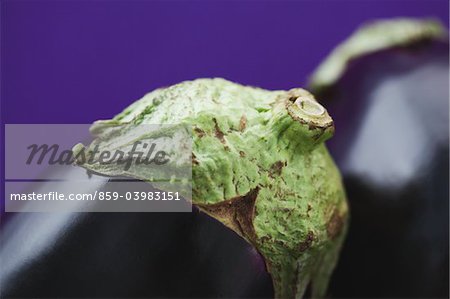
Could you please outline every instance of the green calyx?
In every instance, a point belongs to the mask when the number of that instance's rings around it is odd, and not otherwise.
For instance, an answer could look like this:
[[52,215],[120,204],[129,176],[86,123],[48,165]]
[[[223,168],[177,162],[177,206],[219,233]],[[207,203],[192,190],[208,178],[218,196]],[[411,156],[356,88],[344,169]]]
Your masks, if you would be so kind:
[[311,77],[309,87],[315,91],[321,91],[331,86],[339,80],[346,70],[349,62],[369,54],[395,47],[401,47],[413,45],[422,42],[432,40],[448,40],[448,33],[444,26],[437,20],[429,19],[399,18],[386,20],[379,20],[367,23],[357,30],[348,38],[334,49],[328,56],[319,66]]
[[[102,128],[126,123],[163,124],[186,124],[192,126],[192,203],[234,231],[251,244],[262,254],[272,277],[276,298],[301,298],[309,284],[314,297],[324,296],[329,278],[336,262],[346,229],[348,210],[340,175],[323,142],[333,135],[334,129],[332,120],[325,109],[304,89],[293,89],[289,91],[271,91],[239,85],[222,79],[198,79],[151,92],[131,105],[111,120],[98,122],[95,126]],[[91,165],[82,166],[94,171],[107,174],[127,175],[145,179],[145,172],[131,168],[125,173],[119,169],[104,169]],[[109,141],[112,147],[119,136],[112,136]],[[102,129],[98,138],[102,139]]]

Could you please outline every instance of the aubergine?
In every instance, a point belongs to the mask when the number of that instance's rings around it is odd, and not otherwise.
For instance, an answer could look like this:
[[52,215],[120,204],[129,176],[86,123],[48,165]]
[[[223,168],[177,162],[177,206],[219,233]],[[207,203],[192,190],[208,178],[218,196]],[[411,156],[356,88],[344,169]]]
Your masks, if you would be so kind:
[[[273,298],[273,289],[270,275],[266,272],[263,259],[250,245],[230,230],[197,209],[190,213],[167,212],[163,213],[64,213],[15,213],[2,228],[2,241],[0,245],[2,298],[182,298],[208,298],[219,297],[242,298]],[[111,191],[115,183],[107,178],[92,174],[88,176],[85,170],[77,167],[57,172],[62,180],[69,180],[59,184],[58,192],[72,191],[71,180],[83,180],[87,184],[77,192]],[[140,185],[140,190],[133,189],[127,190],[125,185],[124,192],[152,191],[151,186]],[[33,191],[39,192],[39,185]]]
[[[98,146],[100,150],[121,149],[130,141],[123,137],[130,132],[141,132],[137,129],[143,124],[186,124],[192,127],[193,152],[176,163],[190,163],[192,167],[192,202],[196,208],[193,213],[157,213],[82,215],[67,231],[61,226],[59,236],[46,243],[41,258],[36,261],[18,261],[27,271],[13,271],[7,276],[8,294],[22,297],[43,295],[57,297],[65,295],[99,297],[251,297],[302,298],[309,289],[311,297],[325,297],[329,280],[336,263],[347,230],[348,208],[340,174],[323,143],[334,133],[333,121],[324,107],[307,91],[299,88],[286,91],[271,91],[239,85],[220,78],[188,81],[167,88],[155,90],[131,105],[111,120],[97,122],[91,127],[97,138],[87,148],[87,153],[95,153],[91,149]],[[102,175],[137,178],[159,188],[148,168],[135,166],[125,169],[119,165],[94,163],[81,165],[89,171]],[[7,223],[11,232],[2,253],[9,254],[31,239],[28,232],[16,233],[18,220]],[[36,235],[45,234],[38,228],[47,226],[35,225],[33,229]],[[83,145],[74,146],[74,153],[84,149]],[[144,141],[149,135],[144,133],[137,138]],[[118,128],[111,135],[111,128]],[[56,276],[60,285],[52,279]]]
[[396,19],[376,21],[363,26],[333,51],[312,76],[310,89],[332,114],[336,127],[336,136],[326,144],[342,173],[352,213],[352,219],[347,239],[330,288],[332,295],[338,297],[388,297],[392,298],[409,297],[433,298],[449,296],[449,126],[449,56],[448,33],[438,22],[431,20]]

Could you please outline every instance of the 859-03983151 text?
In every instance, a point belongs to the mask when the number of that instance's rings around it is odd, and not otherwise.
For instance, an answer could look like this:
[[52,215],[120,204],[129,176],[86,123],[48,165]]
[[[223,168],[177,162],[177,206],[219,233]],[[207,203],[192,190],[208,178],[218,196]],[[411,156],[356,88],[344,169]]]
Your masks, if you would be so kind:
[[93,201],[98,200],[103,201],[114,200],[148,200],[163,201],[180,200],[179,192],[166,191],[142,192],[137,191],[124,193],[107,191],[96,191],[92,193],[70,193],[66,194],[64,193],[51,191],[47,193],[38,193],[34,192],[28,193],[11,193],[9,200],[14,201],[18,200],[23,201],[31,200],[34,201],[67,201],[65,200],[73,201]]
[[92,138],[98,135],[98,127],[93,129],[91,124],[48,124],[44,125],[8,124],[6,128],[6,142],[5,195],[5,211],[11,212],[192,212],[191,202],[192,196],[192,152],[190,127],[180,124],[165,125],[161,124],[128,124],[104,127],[102,132],[110,136],[120,136],[118,143],[111,146],[107,138]]

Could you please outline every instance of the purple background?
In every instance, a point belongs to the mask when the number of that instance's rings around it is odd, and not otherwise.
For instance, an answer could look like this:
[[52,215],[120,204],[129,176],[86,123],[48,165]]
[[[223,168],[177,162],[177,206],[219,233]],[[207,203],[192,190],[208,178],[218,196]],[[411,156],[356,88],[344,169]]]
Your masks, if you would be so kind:
[[[360,24],[370,19],[403,16],[436,17],[448,26],[449,5],[447,0],[353,1],[191,1],[23,1],[3,0],[1,4],[1,104],[2,136],[4,131],[3,123],[90,123],[98,119],[110,118],[132,102],[155,88],[194,78],[218,76],[242,83],[273,89],[286,89],[305,85],[308,76],[332,48],[346,37]],[[0,161],[4,162],[3,152]]]
[[242,83],[273,89],[285,89],[304,85],[307,77],[330,50],[347,36],[361,23],[374,18],[404,16],[435,16],[448,25],[448,1],[366,1],[216,1],[36,1],[6,1],[1,3],[1,75],[2,123],[88,123],[101,118],[109,118],[152,89],[189,79],[218,76]]

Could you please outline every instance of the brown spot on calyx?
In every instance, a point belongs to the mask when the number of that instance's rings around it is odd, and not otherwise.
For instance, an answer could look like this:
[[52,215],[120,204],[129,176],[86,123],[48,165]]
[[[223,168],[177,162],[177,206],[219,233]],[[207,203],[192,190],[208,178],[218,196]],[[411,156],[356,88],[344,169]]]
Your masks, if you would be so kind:
[[201,138],[205,136],[205,132],[201,129],[197,127],[195,127],[194,130],[195,134],[196,133],[199,138]]
[[241,151],[239,151],[239,153],[241,157],[245,157],[246,156],[245,152]]
[[269,176],[273,178],[275,176],[280,176],[282,171],[282,168],[288,163],[283,163],[282,161],[278,161],[271,165],[271,166],[269,170]]
[[306,212],[308,219],[310,217],[309,213],[312,209],[312,207],[309,203],[307,206],[307,212]]
[[192,159],[192,164],[194,165],[198,165],[199,163],[199,162],[196,157],[194,153],[193,152],[191,157]]
[[224,144],[225,143],[224,134],[220,129],[218,125],[217,120],[214,118],[213,118],[215,134],[216,138],[217,138],[221,141],[220,142]]
[[299,245],[299,251],[302,252],[306,251],[307,249],[311,247],[313,240],[314,242],[315,237],[314,233],[312,231],[308,231],[307,235],[304,241],[302,241]]
[[241,132],[245,130],[246,128],[247,123],[247,119],[245,114],[244,113],[240,119],[239,125],[239,129]]
[[253,222],[255,215],[255,204],[259,191],[259,187],[257,187],[249,191],[246,195],[237,197],[215,204],[198,204],[199,208],[206,212],[206,213],[219,220],[251,243],[256,240],[256,234],[254,229]]
[[327,234],[330,239],[335,239],[333,238],[337,237],[342,230],[345,222],[343,216],[340,215],[337,209],[335,209],[330,219],[327,224]]
[[291,96],[288,98],[288,102],[289,100],[292,104],[293,103],[297,100],[298,96]]

